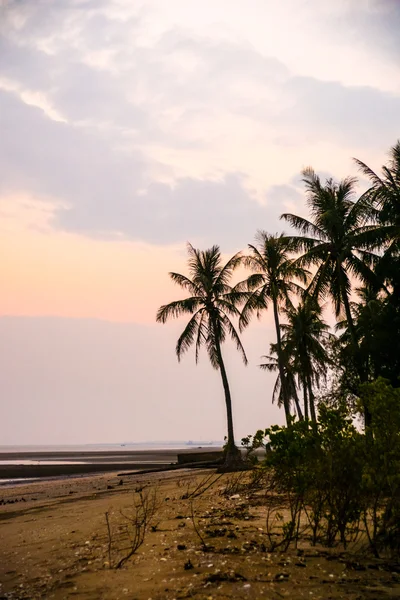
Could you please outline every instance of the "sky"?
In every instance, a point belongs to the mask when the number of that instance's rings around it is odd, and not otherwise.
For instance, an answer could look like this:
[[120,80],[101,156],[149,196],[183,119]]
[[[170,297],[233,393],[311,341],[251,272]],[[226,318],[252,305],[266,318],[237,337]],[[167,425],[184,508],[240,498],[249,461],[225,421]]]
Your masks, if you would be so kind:
[[[352,156],[378,169],[400,133],[400,0],[146,0],[0,0],[0,444],[113,443],[152,440],[222,440],[226,430],[224,399],[219,373],[211,369],[204,352],[197,367],[190,352],[179,364],[174,354],[175,342],[184,323],[155,324],[157,307],[181,296],[168,277],[168,271],[185,272],[186,241],[202,249],[218,243],[226,258],[251,243],[258,228],[277,233],[285,228],[279,217],[282,212],[306,213],[300,170],[309,164],[324,177],[358,175]],[[246,369],[229,343],[224,350],[232,388],[236,439],[276,422],[283,423],[283,412],[270,403],[274,378],[257,367],[275,337],[270,314],[254,324],[242,336],[250,361]]]

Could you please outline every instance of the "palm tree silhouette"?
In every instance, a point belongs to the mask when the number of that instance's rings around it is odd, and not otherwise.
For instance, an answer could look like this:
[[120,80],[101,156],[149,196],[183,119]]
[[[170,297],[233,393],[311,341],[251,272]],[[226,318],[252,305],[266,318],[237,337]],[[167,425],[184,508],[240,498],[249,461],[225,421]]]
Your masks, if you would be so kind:
[[376,245],[380,245],[385,249],[376,269],[376,273],[383,283],[392,288],[392,293],[400,298],[400,289],[398,273],[400,272],[400,139],[396,144],[390,149],[388,166],[382,166],[382,176],[377,175],[373,170],[360,160],[354,159],[363,174],[369,178],[372,185],[363,195],[363,200],[367,203],[371,216],[379,227],[376,235]]
[[334,337],[329,331],[329,326],[321,319],[322,308],[313,297],[306,294],[297,306],[289,305],[284,310],[287,322],[281,325],[283,345],[287,354],[293,358],[293,366],[303,390],[304,408],[304,413],[306,420],[310,414],[312,422],[316,423],[316,416],[313,385],[319,384],[321,377],[325,377],[329,360],[328,353],[324,343],[330,338]]
[[373,170],[360,160],[354,159],[362,173],[369,178],[372,184],[370,188],[364,193],[363,199],[368,200],[371,213],[376,219],[380,226],[379,231],[380,235],[378,240],[386,240],[388,244],[385,254],[392,256],[400,252],[400,139],[390,150],[388,166],[382,166],[382,176],[377,175]]
[[[290,402],[293,401],[295,405],[299,420],[303,420],[304,418],[297,391],[298,387],[296,381],[296,375],[297,375],[294,364],[294,358],[287,353],[283,346],[284,366],[285,388],[287,392]],[[273,389],[272,402],[277,401],[278,406],[283,406],[283,396],[282,392],[283,388],[281,384],[281,378],[279,373],[279,362],[276,356],[277,354],[277,344],[270,344],[270,355],[265,355],[261,357],[265,361],[258,366],[262,369],[271,372],[278,372],[278,375]]]
[[230,280],[234,270],[241,262],[241,253],[235,254],[224,266],[221,259],[221,252],[217,245],[204,251],[197,250],[189,243],[187,247],[189,258],[188,262],[190,277],[176,273],[170,273],[170,278],[190,294],[188,298],[172,302],[159,308],[156,318],[157,322],[165,323],[169,318],[177,318],[184,315],[192,315],[176,344],[176,352],[179,362],[183,354],[192,346],[195,345],[195,359],[197,363],[201,346],[205,345],[212,367],[220,371],[224,390],[227,415],[228,440],[226,449],[224,466],[228,468],[234,468],[241,460],[240,452],[235,444],[234,433],[231,394],[221,348],[228,336],[233,340],[244,361],[247,365],[247,358],[239,336],[231,320],[231,316],[240,317],[240,312],[236,306],[242,295],[233,291],[230,285]]
[[[290,237],[294,250],[303,253],[297,260],[298,265],[308,267],[313,266],[317,268],[311,284],[310,290],[316,298],[330,297],[333,302],[337,318],[344,309],[353,346],[357,355],[358,341],[350,305],[351,283],[350,277],[355,276],[366,284],[376,283],[376,277],[371,268],[379,258],[371,251],[371,246],[376,245],[377,225],[369,223],[370,211],[369,204],[362,198],[356,201],[352,200],[355,190],[356,179],[346,178],[338,183],[329,178],[324,186],[312,168],[307,168],[303,172],[307,193],[307,201],[313,221],[288,213],[280,216],[303,235]],[[359,363],[358,373],[361,380],[365,380],[365,376]]]
[[248,326],[251,317],[255,312],[259,319],[263,311],[272,303],[277,341],[277,353],[278,367],[282,390],[281,391],[287,424],[291,423],[290,402],[290,396],[285,376],[285,363],[282,348],[279,314],[280,308],[288,302],[290,294],[296,294],[302,288],[293,280],[298,279],[304,283],[307,281],[307,272],[289,256],[294,247],[292,241],[282,234],[271,235],[264,231],[259,231],[256,236],[256,245],[249,244],[250,255],[242,257],[243,264],[254,272],[247,279],[236,285],[235,290],[246,294],[244,304],[239,321],[239,325],[241,330]]

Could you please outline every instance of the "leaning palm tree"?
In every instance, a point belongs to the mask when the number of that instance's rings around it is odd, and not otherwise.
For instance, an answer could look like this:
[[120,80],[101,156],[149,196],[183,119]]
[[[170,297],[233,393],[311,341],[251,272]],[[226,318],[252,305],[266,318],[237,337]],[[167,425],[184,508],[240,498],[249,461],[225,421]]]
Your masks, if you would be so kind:
[[[378,258],[370,249],[377,244],[377,225],[369,223],[370,207],[363,199],[353,201],[356,179],[347,178],[338,183],[329,178],[324,186],[312,168],[306,168],[303,173],[307,194],[307,203],[310,209],[312,220],[288,213],[284,213],[281,217],[302,234],[298,236],[291,236],[291,241],[296,251],[304,254],[297,259],[298,266],[317,267],[310,289],[316,298],[331,297],[337,318],[344,309],[354,349],[358,349],[357,335],[350,306],[351,276],[356,277],[366,284],[377,282],[372,268]],[[360,379],[365,380],[360,367],[359,373]]]
[[300,303],[295,306],[291,304],[285,308],[286,323],[281,325],[283,343],[287,354],[292,357],[294,370],[297,374],[303,391],[304,407],[304,413],[306,420],[311,416],[312,421],[316,423],[316,418],[314,388],[326,375],[329,358],[325,342],[334,337],[329,331],[329,326],[321,319],[322,308],[313,297],[305,295]]
[[236,254],[223,266],[220,250],[216,245],[206,251],[201,251],[188,244],[189,261],[188,261],[190,277],[172,272],[170,274],[171,279],[191,295],[187,298],[172,302],[159,308],[156,318],[157,322],[165,323],[169,318],[176,318],[186,315],[191,315],[190,319],[176,344],[176,353],[179,361],[184,353],[193,345],[195,346],[195,358],[197,363],[201,346],[205,345],[212,367],[220,371],[225,395],[227,418],[228,439],[225,456],[225,467],[231,468],[240,462],[240,452],[235,445],[232,410],[231,394],[221,348],[224,341],[229,337],[233,340],[242,357],[243,361],[247,365],[247,358],[239,336],[231,320],[232,316],[239,317],[240,313],[236,305],[240,294],[234,293],[230,285],[230,281],[233,271],[240,263],[241,257],[240,253]]
[[285,376],[285,361],[282,347],[279,314],[280,308],[286,304],[291,294],[295,294],[302,288],[294,281],[297,279],[304,283],[307,281],[307,272],[290,257],[293,249],[293,243],[282,234],[271,235],[264,231],[259,231],[256,236],[256,245],[249,245],[250,254],[242,259],[243,264],[254,272],[247,279],[236,285],[235,290],[246,294],[239,322],[240,329],[247,327],[254,312],[259,319],[263,311],[272,303],[277,340],[277,349],[278,367],[282,390],[282,402],[284,407],[287,424],[291,423],[290,396]]

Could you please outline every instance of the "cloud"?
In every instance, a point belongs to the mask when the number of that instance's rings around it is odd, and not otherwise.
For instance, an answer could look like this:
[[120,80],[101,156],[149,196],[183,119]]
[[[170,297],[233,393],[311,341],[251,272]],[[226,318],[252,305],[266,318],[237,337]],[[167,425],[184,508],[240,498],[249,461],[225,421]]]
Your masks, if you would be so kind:
[[292,77],[285,83],[285,89],[288,96],[292,98],[292,104],[281,113],[280,118],[289,128],[293,128],[293,134],[300,139],[299,131],[303,131],[308,141],[327,136],[331,140],[335,140],[340,144],[353,144],[373,146],[378,142],[388,145],[393,144],[395,132],[400,130],[400,96],[383,92],[374,88],[354,86],[354,87],[345,86],[337,82],[323,82],[312,78],[300,77]]
[[[143,6],[131,11],[115,2],[79,2],[71,0],[49,7],[47,2],[9,4],[1,42],[3,88],[14,92],[0,92],[2,131],[0,161],[2,194],[23,190],[55,204],[53,227],[92,236],[119,237],[172,245],[189,239],[202,245],[217,242],[231,250],[247,242],[257,228],[280,230],[278,216],[289,206],[302,204],[301,195],[290,182],[293,174],[303,166],[301,154],[315,156],[319,145],[332,141],[328,151],[333,155],[354,152],[346,148],[390,146],[400,123],[400,97],[371,87],[350,86],[293,74],[277,56],[266,56],[249,40],[190,30],[179,24],[146,34]],[[57,115],[66,122],[54,122]]]
[[116,229],[130,237],[154,243],[169,244],[189,240],[201,246],[217,243],[227,250],[236,250],[250,242],[258,228],[271,229],[281,228],[279,217],[282,211],[284,196],[271,191],[267,204],[262,206],[248,194],[241,175],[232,173],[220,181],[188,179],[179,179],[173,187],[164,184],[154,183],[128,202],[122,203],[119,199],[114,203],[109,212],[98,212],[88,211],[83,215],[78,204],[73,209],[64,213],[59,213],[59,226],[76,231],[81,229],[85,232],[104,231],[114,222]]
[[[347,10],[333,23],[337,32],[344,37],[350,38],[354,42],[361,44],[368,50],[372,47],[374,52],[393,62],[397,65],[400,58],[400,5],[398,0],[368,0],[363,6],[361,2],[352,0],[348,3]],[[332,20],[330,24],[332,29]]]
[[144,163],[141,156],[132,152],[130,156],[115,151],[100,139],[79,128],[50,120],[39,108],[28,106],[14,95],[6,92],[0,92],[0,101],[2,120],[2,143],[0,149],[1,189],[3,194],[17,189],[29,189],[32,193],[72,203],[85,199],[87,203],[92,205],[95,211],[101,210],[104,203],[110,203],[115,196],[128,193],[141,185]]
[[170,244],[190,240],[200,244],[220,243],[228,250],[246,244],[253,236],[256,228],[278,227],[278,213],[284,197],[272,191],[270,197],[280,202],[275,204],[267,197],[266,206],[261,206],[248,192],[245,178],[239,173],[226,174],[221,180],[182,178],[171,185],[150,180],[146,175],[147,161],[139,154],[128,154],[110,149],[104,142],[82,129],[48,119],[40,109],[27,106],[14,95],[3,92],[0,96],[1,113],[4,117],[3,140],[0,151],[0,174],[3,194],[27,188],[42,198],[56,202],[53,227],[94,236],[118,236],[155,243]]

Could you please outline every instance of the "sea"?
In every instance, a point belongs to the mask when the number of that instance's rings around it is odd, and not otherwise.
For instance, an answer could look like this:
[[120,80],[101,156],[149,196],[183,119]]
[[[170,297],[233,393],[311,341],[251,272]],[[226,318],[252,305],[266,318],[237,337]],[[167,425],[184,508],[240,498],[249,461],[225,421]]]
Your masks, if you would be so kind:
[[[125,451],[130,452],[152,450],[178,450],[210,446],[221,447],[225,443],[221,441],[159,441],[137,442],[113,443],[72,444],[60,445],[0,445],[0,455],[6,453],[17,453],[21,454],[30,453],[46,453],[53,454],[61,452],[73,453],[80,452],[102,452]],[[18,464],[24,464],[22,461]]]
[[133,456],[137,452],[157,452],[168,451],[170,452],[200,448],[220,448],[224,445],[222,441],[190,441],[161,441],[87,444],[53,445],[0,445],[0,486],[22,483],[37,478],[29,477],[28,472],[26,477],[9,479],[6,471],[1,472],[1,467],[5,466],[72,465],[89,465],[100,462],[109,463],[131,461],[143,468],[150,462],[154,465],[158,464],[162,466],[171,462],[171,458],[151,456]]

